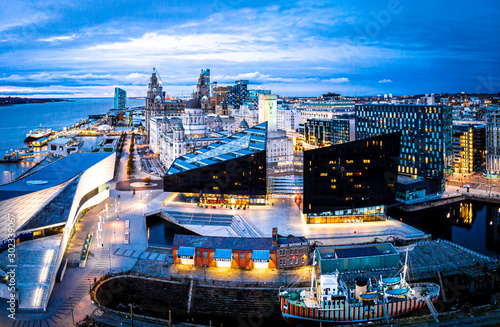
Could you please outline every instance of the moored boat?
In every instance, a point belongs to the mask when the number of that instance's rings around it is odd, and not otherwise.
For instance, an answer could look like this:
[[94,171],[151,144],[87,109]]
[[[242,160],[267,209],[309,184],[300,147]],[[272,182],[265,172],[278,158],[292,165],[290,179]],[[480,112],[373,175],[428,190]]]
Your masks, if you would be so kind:
[[281,290],[279,294],[281,311],[284,319],[290,323],[299,323],[307,321],[317,321],[335,323],[354,323],[385,319],[404,315],[428,305],[436,301],[440,292],[440,288],[437,284],[428,282],[411,284],[406,281],[407,267],[407,261],[402,269],[402,273],[398,276],[388,278],[362,277],[355,280],[344,280],[338,271],[332,274],[324,274],[316,278],[314,270],[315,259],[311,276],[311,284],[309,288]]

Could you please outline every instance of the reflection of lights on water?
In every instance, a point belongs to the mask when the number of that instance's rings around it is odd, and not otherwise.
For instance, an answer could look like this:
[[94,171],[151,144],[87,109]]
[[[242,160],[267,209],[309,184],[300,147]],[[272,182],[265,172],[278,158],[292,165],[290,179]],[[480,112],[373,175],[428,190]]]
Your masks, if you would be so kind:
[[447,217],[448,218],[450,218],[451,215],[450,212],[448,212]]

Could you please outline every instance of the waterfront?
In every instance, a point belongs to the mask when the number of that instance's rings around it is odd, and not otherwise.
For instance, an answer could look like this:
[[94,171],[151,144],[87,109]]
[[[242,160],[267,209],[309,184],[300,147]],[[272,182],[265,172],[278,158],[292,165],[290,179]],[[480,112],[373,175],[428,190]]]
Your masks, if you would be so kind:
[[445,239],[482,254],[500,259],[500,207],[497,205],[483,203],[476,201],[465,201],[449,205],[425,210],[413,213],[408,213],[398,209],[389,209],[389,213],[393,218],[402,219],[403,222],[418,228],[432,235],[433,239],[441,238]]
[[[23,142],[28,132],[40,126],[54,130],[59,130],[93,114],[102,114],[108,112],[113,106],[113,98],[88,98],[84,99],[70,99],[70,101],[59,102],[37,103],[23,104],[0,107],[0,112],[3,122],[0,126],[0,132],[2,136],[0,140],[0,154],[2,155],[11,150],[14,150],[26,146]],[[19,163],[0,164],[0,169],[2,173],[0,176],[0,185],[10,182],[11,177],[16,178],[29,169],[34,166],[35,162],[26,160]],[[130,107],[144,106],[144,100],[129,100],[126,104]]]

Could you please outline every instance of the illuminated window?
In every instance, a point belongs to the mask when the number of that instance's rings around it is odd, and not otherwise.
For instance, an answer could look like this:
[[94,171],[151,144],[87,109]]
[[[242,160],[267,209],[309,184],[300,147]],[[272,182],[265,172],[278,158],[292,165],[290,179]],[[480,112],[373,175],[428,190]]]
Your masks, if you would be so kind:
[[213,178],[214,179],[218,179],[218,176],[214,175]]
[[361,185],[360,184],[356,184],[355,187],[356,188],[361,188]]
[[346,164],[352,164],[353,162],[353,160],[346,160]]
[[329,175],[326,173],[321,173],[320,175],[321,177],[325,177]]
[[336,185],[331,185],[331,189],[336,189]]
[[363,159],[363,163],[367,164],[371,162],[370,161],[369,159],[365,159],[364,161]]
[[353,173],[352,172],[348,172],[347,174],[346,172],[346,176],[353,176]]

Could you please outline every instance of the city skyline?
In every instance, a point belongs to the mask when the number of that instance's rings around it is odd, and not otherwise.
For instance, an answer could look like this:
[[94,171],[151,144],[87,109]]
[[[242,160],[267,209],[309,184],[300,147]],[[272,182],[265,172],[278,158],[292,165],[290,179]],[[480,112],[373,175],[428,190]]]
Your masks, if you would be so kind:
[[332,90],[343,95],[414,94],[449,92],[492,93],[500,92],[498,46],[497,41],[498,28],[494,18],[500,7],[495,1],[486,1],[472,8],[464,0],[452,4],[395,0],[374,4],[368,1],[324,3],[306,2],[280,3],[229,1],[220,0],[212,3],[179,2],[174,5],[159,2],[148,5],[135,0],[125,4],[89,2],[85,5],[74,6],[70,2],[54,1],[46,3],[12,1],[1,5],[0,24],[0,96],[77,97],[112,97],[115,85],[125,89],[130,96],[145,96],[145,89],[153,66],[159,69],[167,93],[174,96],[191,94],[200,68],[211,68],[211,80],[226,86],[239,79],[248,79],[254,88],[271,89],[273,93],[286,96],[317,96]]

